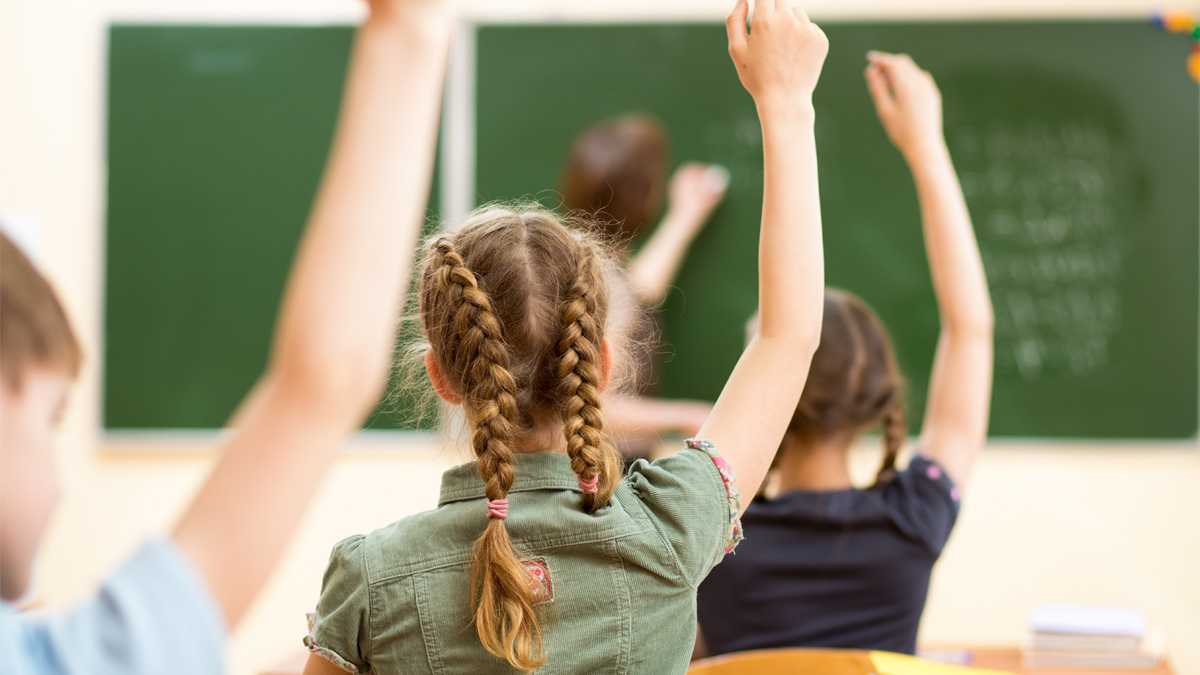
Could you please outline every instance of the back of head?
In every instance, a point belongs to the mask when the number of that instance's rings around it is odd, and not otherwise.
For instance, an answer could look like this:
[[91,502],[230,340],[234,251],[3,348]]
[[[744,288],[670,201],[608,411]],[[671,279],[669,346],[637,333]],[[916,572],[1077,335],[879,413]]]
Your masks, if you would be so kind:
[[877,483],[890,477],[905,437],[903,382],[889,335],[879,318],[861,298],[845,291],[827,289],[820,342],[812,362],[805,388],[787,432],[807,444],[859,433],[880,424],[886,455],[877,476]]
[[654,118],[643,115],[628,115],[599,123],[580,134],[571,148],[561,181],[566,209],[594,214],[606,230],[606,235],[612,240],[624,243],[638,236],[656,215],[661,206],[665,191],[668,145],[665,131]]
[[82,360],[81,348],[65,312],[53,288],[28,258],[4,233],[0,232],[0,374],[4,385],[14,391],[18,390],[28,369],[35,367],[55,369],[73,377],[78,373]]
[[[600,403],[603,370],[601,355],[608,312],[607,278],[614,266],[606,251],[585,232],[567,227],[553,214],[543,210],[493,207],[478,211],[459,229],[431,240],[422,270],[419,294],[421,320],[434,359],[449,383],[461,397],[472,429],[472,443],[489,502],[504,504],[515,477],[514,442],[549,423],[561,425],[572,467],[585,490],[583,508],[590,510],[606,506],[620,476],[621,460],[604,432]],[[475,547],[472,580],[476,630],[485,649],[523,671],[542,664],[540,629],[534,609],[530,581],[511,544],[502,516],[491,519]]]

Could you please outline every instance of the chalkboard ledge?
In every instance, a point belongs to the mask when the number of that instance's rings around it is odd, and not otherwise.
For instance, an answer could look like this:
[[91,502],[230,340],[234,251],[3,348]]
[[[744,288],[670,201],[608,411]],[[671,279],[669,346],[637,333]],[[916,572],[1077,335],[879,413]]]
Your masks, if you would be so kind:
[[[148,453],[165,455],[207,453],[217,449],[233,431],[226,429],[215,430],[201,429],[106,429],[101,432],[98,439],[98,446],[103,453],[114,455],[136,455]],[[448,444],[444,434],[433,430],[383,430],[368,429],[359,432],[344,444],[343,451],[368,454],[402,452],[440,446]]]

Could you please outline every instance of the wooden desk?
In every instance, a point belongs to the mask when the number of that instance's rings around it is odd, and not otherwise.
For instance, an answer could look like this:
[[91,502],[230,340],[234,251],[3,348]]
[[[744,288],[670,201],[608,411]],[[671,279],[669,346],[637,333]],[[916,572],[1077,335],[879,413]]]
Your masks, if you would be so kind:
[[[1007,671],[1021,675],[1176,675],[1165,659],[1155,670],[1124,670],[1102,671],[1096,670],[1024,669],[1020,648],[1009,646],[985,646],[933,645],[922,649],[926,652],[970,652],[970,662],[962,665],[973,667]],[[873,675],[874,669],[867,652],[851,650],[787,650],[805,652],[805,659],[813,664],[811,672],[823,675]],[[307,653],[300,650],[273,668],[264,671],[259,675],[301,675],[307,658]],[[698,661],[690,671],[690,675],[727,675],[737,672],[720,665],[721,656],[703,661]],[[764,675],[771,671],[763,670],[755,672]]]
[[967,651],[971,658],[967,666],[1010,671],[1024,675],[1176,675],[1168,660],[1164,659],[1155,669],[1149,670],[1126,669],[1120,670],[1078,670],[1056,669],[1026,669],[1023,664],[1021,649],[1017,647],[997,645],[989,646],[933,645],[922,647],[922,652]]
[[[721,656],[694,662],[687,675],[786,675],[794,673],[819,673],[823,675],[875,675],[879,672],[872,660],[869,652],[854,650],[786,649],[782,650],[766,650]],[[938,646],[924,651],[944,653],[956,652],[969,654],[969,662],[955,665],[1014,673],[1018,675],[1175,675],[1167,662],[1163,662],[1154,670],[1089,670],[1025,669],[1021,651],[1018,647],[1004,646],[966,647],[962,646]]]
[[817,674],[822,675],[876,675],[876,670],[868,652],[855,650],[797,649],[749,651],[695,660],[686,675],[738,675],[742,674],[771,675]]

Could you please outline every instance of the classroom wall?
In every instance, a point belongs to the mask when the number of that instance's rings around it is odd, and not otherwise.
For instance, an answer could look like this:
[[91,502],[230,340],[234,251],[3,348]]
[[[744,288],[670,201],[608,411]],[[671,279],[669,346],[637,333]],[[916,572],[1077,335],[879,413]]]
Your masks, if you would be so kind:
[[[15,0],[0,3],[0,211],[40,224],[41,259],[59,284],[87,347],[89,362],[63,430],[60,458],[66,494],[40,562],[41,598],[55,607],[77,599],[145,536],[169,526],[212,461],[207,440],[184,437],[136,447],[108,442],[98,433],[102,258],[104,25],[109,19],[317,20],[353,18],[360,9],[349,0]],[[959,527],[936,576],[923,631],[924,641],[1019,642],[1029,613],[1038,602],[1060,600],[1139,606],[1170,632],[1173,656],[1181,673],[1200,673],[1200,530],[1195,523],[1200,510],[1200,450],[1193,446],[1001,444],[988,449],[967,499]],[[296,649],[304,629],[303,613],[312,608],[330,545],[344,536],[376,527],[434,504],[439,471],[460,458],[433,439],[361,443],[335,466],[284,564],[234,638],[230,654],[233,674],[250,674]],[[1159,7],[1157,2],[1133,0],[818,0],[808,3],[813,16],[958,16],[1143,14]],[[717,16],[727,4],[724,0],[607,0],[602,4],[584,0],[477,0],[474,11],[518,15],[555,12],[619,17],[651,11],[680,17]],[[855,465],[866,475],[876,458],[873,448],[859,451]]]

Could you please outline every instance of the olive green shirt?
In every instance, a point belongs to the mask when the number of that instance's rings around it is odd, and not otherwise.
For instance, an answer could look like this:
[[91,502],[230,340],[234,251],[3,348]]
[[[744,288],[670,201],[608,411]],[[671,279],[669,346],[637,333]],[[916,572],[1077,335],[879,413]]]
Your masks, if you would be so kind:
[[[546,453],[518,454],[515,482],[510,490],[507,527],[515,547],[536,582],[547,664],[537,673],[683,673],[688,666],[696,631],[696,587],[738,539],[736,500],[727,468],[706,443],[656,462],[637,461],[620,483],[609,506],[590,514],[584,512],[578,480],[564,454]],[[484,485],[473,462],[445,472],[438,509],[411,516],[365,536],[354,536],[335,545],[306,645],[346,671],[384,675],[403,673],[511,673],[509,665],[483,651],[472,624],[469,581],[472,547],[488,522]]]

